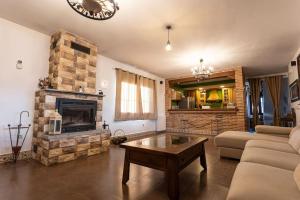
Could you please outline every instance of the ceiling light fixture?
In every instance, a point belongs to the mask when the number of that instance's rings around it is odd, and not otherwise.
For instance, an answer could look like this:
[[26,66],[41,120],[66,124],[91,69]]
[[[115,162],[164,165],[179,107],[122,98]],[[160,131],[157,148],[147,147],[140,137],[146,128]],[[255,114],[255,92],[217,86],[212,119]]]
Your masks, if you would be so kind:
[[171,51],[172,49],[172,48],[169,38],[170,31],[172,28],[172,26],[171,25],[167,25],[166,28],[168,32],[168,39],[165,47],[166,51]]
[[71,8],[81,15],[88,18],[96,20],[106,20],[112,18],[115,14],[118,9],[119,11],[119,7],[117,3],[113,0],[67,0],[67,1]]
[[200,66],[193,67],[191,70],[191,71],[193,75],[198,81],[201,80],[209,78],[209,77],[212,73],[213,72],[213,68],[211,67],[207,67],[203,65],[203,61],[205,60],[201,59],[200,60]]

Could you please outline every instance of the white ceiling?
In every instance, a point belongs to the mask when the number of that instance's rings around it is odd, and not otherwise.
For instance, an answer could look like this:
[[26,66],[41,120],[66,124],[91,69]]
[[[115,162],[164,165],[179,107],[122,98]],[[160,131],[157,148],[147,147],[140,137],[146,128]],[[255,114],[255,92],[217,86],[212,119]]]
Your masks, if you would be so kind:
[[[287,66],[297,50],[300,46],[300,0],[294,0],[117,0],[121,10],[109,21],[94,21],[81,16],[71,9],[65,0],[0,0],[0,17],[7,19],[49,35],[59,29],[64,29],[82,36],[97,43],[101,54],[146,70],[166,78],[190,75],[190,68],[196,65],[201,57],[208,63],[219,69],[235,66],[245,66],[247,75],[254,75],[283,72],[287,71]],[[164,49],[167,37],[167,33],[163,26],[169,23],[173,25],[174,29],[171,33],[171,42],[173,46],[173,51],[167,53]]]

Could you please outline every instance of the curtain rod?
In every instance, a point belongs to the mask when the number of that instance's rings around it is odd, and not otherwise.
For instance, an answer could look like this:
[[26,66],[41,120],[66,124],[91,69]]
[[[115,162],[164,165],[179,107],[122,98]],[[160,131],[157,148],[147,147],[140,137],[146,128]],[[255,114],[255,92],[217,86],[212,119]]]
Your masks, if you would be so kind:
[[279,73],[266,75],[254,76],[250,76],[245,78],[247,79],[260,78],[264,79],[262,78],[264,78],[276,76],[279,76],[288,77],[288,73],[286,72],[283,73]]
[[146,77],[142,75],[132,72],[131,72],[127,70],[125,70],[121,68],[112,68],[115,70],[121,70],[125,72],[129,72],[129,73],[137,75],[142,77],[145,78],[155,81],[157,80],[147,77]]

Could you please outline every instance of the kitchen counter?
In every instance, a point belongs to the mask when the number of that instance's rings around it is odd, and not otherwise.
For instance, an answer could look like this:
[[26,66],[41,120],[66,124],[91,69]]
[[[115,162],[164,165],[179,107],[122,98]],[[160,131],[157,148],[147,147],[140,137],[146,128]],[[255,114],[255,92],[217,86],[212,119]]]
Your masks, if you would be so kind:
[[167,111],[171,114],[198,114],[196,113],[203,114],[235,114],[239,111],[238,110],[237,108],[233,109],[221,108],[212,108],[210,109],[170,109]]

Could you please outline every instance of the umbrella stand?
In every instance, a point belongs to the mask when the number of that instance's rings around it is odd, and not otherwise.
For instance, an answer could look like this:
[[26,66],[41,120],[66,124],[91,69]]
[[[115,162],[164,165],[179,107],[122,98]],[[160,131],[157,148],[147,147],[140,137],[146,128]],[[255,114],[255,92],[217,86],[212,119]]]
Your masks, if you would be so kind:
[[[19,155],[24,143],[30,127],[31,127],[30,123],[28,126],[23,126],[20,124],[17,126],[13,127],[12,128],[10,124],[8,124],[9,132],[10,136],[10,140],[11,146],[13,156],[13,160],[16,164],[17,158],[18,160]],[[16,130],[17,132],[16,138],[16,142],[14,144],[13,139],[12,130]],[[22,130],[25,129],[25,134],[23,138],[22,138],[21,134],[21,130]]]

